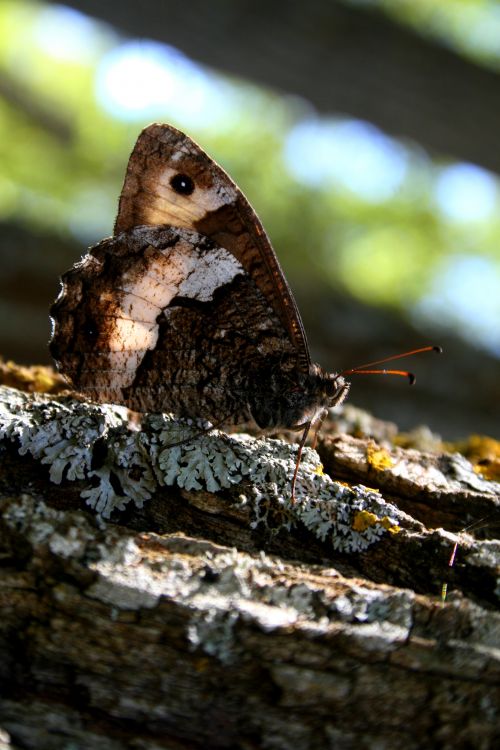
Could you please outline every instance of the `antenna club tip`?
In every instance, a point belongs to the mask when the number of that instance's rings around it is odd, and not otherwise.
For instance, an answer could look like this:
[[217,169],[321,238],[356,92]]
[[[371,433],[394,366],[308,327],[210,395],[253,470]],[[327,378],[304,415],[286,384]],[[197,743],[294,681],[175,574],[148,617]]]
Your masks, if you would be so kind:
[[408,375],[409,383],[412,387],[416,382],[416,376],[412,373],[409,373]]
[[432,347],[432,350],[439,354],[443,353],[443,349],[441,346],[437,345],[436,345]]

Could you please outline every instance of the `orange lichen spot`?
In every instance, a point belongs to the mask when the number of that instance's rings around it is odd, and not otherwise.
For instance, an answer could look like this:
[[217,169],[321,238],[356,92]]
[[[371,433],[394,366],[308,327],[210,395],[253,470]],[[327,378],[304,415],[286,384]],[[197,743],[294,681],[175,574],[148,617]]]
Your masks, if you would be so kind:
[[365,510],[361,510],[355,514],[353,522],[352,527],[355,531],[362,532],[379,522],[379,518],[374,514],[370,512]]
[[474,465],[474,471],[479,474],[485,479],[489,481],[494,481],[496,482],[500,481],[500,458],[495,461],[489,462],[480,462]]
[[361,510],[355,514],[352,526],[353,530],[360,532],[364,532],[368,528],[377,524],[378,524],[384,528],[390,533],[395,534],[400,532],[401,528],[393,523],[389,517],[387,516],[380,518],[375,514],[365,510]]
[[19,365],[12,361],[5,361],[0,358],[0,384],[16,388],[23,391],[45,393],[56,393],[67,388],[67,384],[63,379],[55,370],[50,367],[41,365],[25,366]]
[[389,533],[393,534],[397,534],[401,532],[401,527],[397,525],[393,524],[392,520],[388,516],[384,516],[380,521],[380,523]]
[[367,448],[367,457],[369,466],[377,471],[382,471],[392,467],[393,465],[393,461],[387,449],[379,447],[375,444],[370,444]]
[[467,440],[454,444],[449,448],[459,451],[470,460],[473,465],[475,472],[482,475],[486,480],[493,481],[500,481],[500,442],[488,436],[475,435],[471,435]]

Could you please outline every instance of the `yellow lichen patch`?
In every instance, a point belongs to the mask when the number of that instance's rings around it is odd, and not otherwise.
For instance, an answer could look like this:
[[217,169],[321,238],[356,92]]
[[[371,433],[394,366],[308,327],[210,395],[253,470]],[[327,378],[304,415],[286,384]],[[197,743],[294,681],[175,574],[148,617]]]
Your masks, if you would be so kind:
[[496,461],[486,464],[481,463],[474,466],[474,471],[479,474],[485,479],[491,481],[500,482],[500,460],[496,460]]
[[19,365],[12,361],[5,361],[0,358],[0,384],[16,388],[23,391],[45,393],[56,393],[67,388],[67,385],[60,375],[50,367],[41,365],[34,365],[30,367]]
[[392,467],[393,465],[393,461],[388,451],[384,448],[379,447],[375,444],[370,444],[367,448],[367,457],[369,466],[377,471],[382,471]]
[[452,444],[448,446],[450,450],[459,451],[470,460],[473,465],[475,472],[482,475],[486,479],[492,481],[500,481],[500,442],[488,436],[475,435],[471,435],[468,439],[459,443]]
[[402,529],[398,526],[393,524],[390,518],[387,516],[380,518],[375,514],[365,510],[363,510],[356,513],[352,525],[353,530],[360,532],[364,532],[368,528],[378,524],[388,531],[393,534],[399,533]]
[[388,532],[392,534],[396,534],[401,531],[401,527],[397,525],[393,524],[392,520],[388,516],[384,516],[380,521],[380,523]]
[[366,529],[374,525],[379,522],[379,518],[374,514],[370,512],[365,510],[361,510],[355,514],[354,519],[352,525],[353,530],[360,532],[366,531]]
[[322,464],[318,464],[318,465],[313,472],[319,476],[324,476],[324,468]]

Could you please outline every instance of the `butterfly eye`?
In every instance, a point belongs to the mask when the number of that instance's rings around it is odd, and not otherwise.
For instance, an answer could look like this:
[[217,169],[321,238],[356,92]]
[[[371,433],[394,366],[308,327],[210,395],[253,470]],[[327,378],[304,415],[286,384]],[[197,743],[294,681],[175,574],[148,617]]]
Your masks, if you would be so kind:
[[170,183],[173,189],[178,193],[184,195],[191,195],[195,188],[194,182],[190,176],[181,173],[178,173],[171,178]]

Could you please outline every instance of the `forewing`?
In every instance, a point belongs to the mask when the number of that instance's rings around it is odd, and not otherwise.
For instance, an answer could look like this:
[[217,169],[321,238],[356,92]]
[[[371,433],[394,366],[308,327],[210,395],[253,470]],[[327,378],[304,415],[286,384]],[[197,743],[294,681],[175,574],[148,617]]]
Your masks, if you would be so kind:
[[[267,236],[257,216],[240,190],[223,170],[189,137],[169,125],[153,124],[144,129],[139,137],[129,160],[115,227],[115,235],[139,225],[168,225],[190,229],[214,240],[216,244],[232,253],[252,279],[280,320],[297,354],[297,366],[307,373],[310,359],[302,323],[292,294]],[[182,193],[174,188],[175,179],[183,175],[192,181],[193,191]]]

